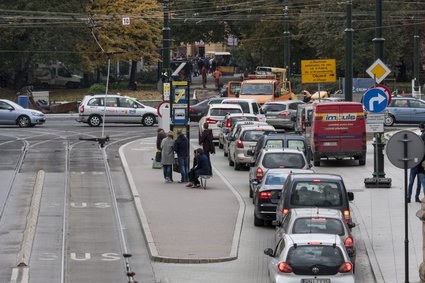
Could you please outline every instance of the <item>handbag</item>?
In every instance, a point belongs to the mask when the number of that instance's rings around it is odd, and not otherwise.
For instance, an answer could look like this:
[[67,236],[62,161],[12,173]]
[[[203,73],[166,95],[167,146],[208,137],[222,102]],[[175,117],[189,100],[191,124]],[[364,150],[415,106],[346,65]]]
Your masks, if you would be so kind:
[[174,161],[172,167],[173,167],[173,171],[179,173],[180,173],[179,165],[178,162],[178,158],[176,157],[175,156]]

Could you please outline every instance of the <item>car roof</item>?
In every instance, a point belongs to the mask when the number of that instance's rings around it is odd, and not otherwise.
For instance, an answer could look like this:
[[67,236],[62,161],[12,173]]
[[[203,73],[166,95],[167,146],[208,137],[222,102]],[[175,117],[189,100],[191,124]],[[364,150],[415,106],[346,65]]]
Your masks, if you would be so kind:
[[291,209],[292,217],[298,218],[307,217],[320,217],[333,218],[337,218],[341,219],[343,215],[341,211],[337,209],[323,208],[316,207],[316,208],[310,207],[312,208],[295,208]]
[[288,148],[264,148],[261,150],[265,153],[274,153],[278,152],[295,153],[302,153],[302,151],[296,149]]
[[226,105],[220,104],[212,104],[208,107],[210,107],[210,109],[219,108],[226,109],[230,109],[234,108],[241,109],[241,106],[237,104],[224,104]]
[[237,101],[238,102],[240,101],[245,102],[243,101],[248,102],[255,102],[259,103],[258,102],[255,98],[227,98],[223,99],[222,103],[226,101],[235,101],[235,102]]
[[242,82],[243,84],[248,83],[256,84],[257,83],[271,83],[271,84],[275,82],[276,82],[276,80],[268,79],[248,79],[250,80],[245,80]]
[[257,121],[238,121],[235,123],[235,127],[250,126],[257,126],[255,127],[262,126],[271,126],[265,122]]
[[334,243],[341,247],[342,243],[340,237],[337,235],[331,234],[327,234],[311,233],[309,234],[285,234],[282,236],[288,239],[289,239],[292,244],[302,245],[306,245],[312,242],[316,243],[320,243],[323,245],[333,245]]
[[294,180],[298,179],[307,180],[312,180],[316,179],[325,180],[339,181],[343,179],[342,178],[340,175],[335,174],[319,173],[311,174],[295,173],[297,174],[292,174],[291,176]]
[[294,139],[305,140],[305,137],[300,135],[293,134],[275,133],[270,133],[264,136],[265,141],[266,140],[271,139]]
[[257,115],[248,113],[229,113],[227,114],[226,114],[228,118],[237,117],[257,117]]
[[132,97],[126,96],[115,94],[95,94],[93,95],[89,95],[86,97],[106,97],[104,96],[111,97],[117,97],[130,98]]
[[267,171],[265,175],[266,176],[270,174],[279,174],[277,173],[286,174],[303,173],[310,174],[315,173],[313,170],[309,169],[305,169],[287,168],[272,168]]
[[274,130],[276,129],[272,126],[268,125],[255,125],[247,124],[245,125],[241,125],[242,131],[249,130],[257,129],[260,128],[266,130]]
[[301,104],[306,104],[303,102],[298,100],[292,100],[278,101],[270,100],[270,101],[265,102],[263,106],[271,104],[283,104],[287,105],[285,104],[299,103],[301,102]]

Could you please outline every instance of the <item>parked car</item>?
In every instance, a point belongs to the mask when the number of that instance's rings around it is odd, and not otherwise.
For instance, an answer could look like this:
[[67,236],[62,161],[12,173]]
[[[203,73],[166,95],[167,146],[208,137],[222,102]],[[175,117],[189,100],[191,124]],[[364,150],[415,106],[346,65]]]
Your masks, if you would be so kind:
[[110,94],[107,95],[103,94],[99,94],[95,95],[91,95],[85,96],[78,109],[79,115],[76,120],[82,123],[86,123],[91,126],[99,126],[103,123],[118,123],[141,124],[145,126],[153,126],[158,120],[158,116],[157,109],[144,105],[135,99],[125,96]]
[[36,110],[23,108],[23,107],[9,100],[4,99],[0,99],[0,125],[17,125],[20,127],[32,127],[36,125],[40,125],[45,123],[46,119],[45,115],[41,112]]
[[338,235],[343,243],[353,264],[355,264],[355,250],[354,239],[351,233],[351,228],[355,227],[355,223],[347,224],[343,215],[340,210],[324,208],[295,208],[290,211],[281,225],[278,226],[276,232],[276,243],[286,234],[303,234],[310,233],[333,234]]
[[286,101],[270,101],[265,103],[262,108],[265,114],[267,123],[276,127],[277,128],[284,128],[293,130],[295,125],[296,118],[298,106],[304,104],[304,102],[297,100],[290,100]]
[[223,152],[225,157],[227,157],[229,152],[229,148],[230,142],[235,135],[235,134],[239,127],[249,124],[250,125],[254,125],[258,127],[266,126],[270,126],[265,122],[249,121],[238,121],[232,125],[231,126],[230,131],[223,143]]
[[254,226],[261,226],[272,221],[276,219],[276,211],[277,205],[281,195],[283,185],[288,175],[292,173],[314,173],[314,171],[312,170],[278,168],[280,169],[272,169],[268,170],[261,182],[256,188],[254,194],[253,198],[254,208]]
[[355,279],[353,271],[353,265],[343,244],[340,238],[334,235],[324,234],[287,234],[282,237],[277,245],[275,250],[269,248],[264,251],[265,254],[271,257],[268,267],[270,282],[277,283],[354,283]]
[[265,175],[269,169],[278,168],[301,169],[309,169],[310,167],[303,152],[295,149],[281,148],[264,148],[260,153],[255,161],[254,165],[250,167],[249,174],[249,184],[250,188],[249,192],[249,196],[252,197],[256,187],[262,180]]
[[385,117],[384,124],[386,126],[391,126],[396,123],[416,123],[425,122],[425,102],[424,100],[411,97],[393,97],[390,103],[386,109],[387,113]]
[[309,161],[309,152],[306,141],[304,136],[300,135],[293,134],[275,133],[269,133],[261,137],[258,141],[255,148],[247,153],[253,155],[255,160],[263,148],[267,147],[268,148],[288,148],[297,149],[303,151],[308,161]]
[[214,104],[220,104],[221,102],[224,98],[208,98],[196,104],[190,106],[189,109],[189,117],[190,121],[194,122],[198,122],[206,113],[205,113],[209,105]]
[[240,105],[234,104],[225,104],[227,105],[219,104],[212,104],[208,107],[206,115],[201,118],[199,122],[198,129],[199,139],[203,131],[203,127],[204,123],[207,123],[212,131],[214,140],[218,141],[219,135],[221,130],[218,126],[227,114],[232,113],[242,113],[242,109]]
[[235,114],[226,114],[226,115],[222,121],[221,124],[218,125],[221,129],[219,136],[219,148],[223,148],[227,135],[229,134],[232,127],[237,121],[258,121],[258,117],[256,115],[252,114],[245,114],[237,113]]
[[248,114],[253,114],[258,116],[259,121],[266,121],[266,118],[262,109],[260,105],[257,101],[256,99],[232,98],[227,98],[222,101],[222,104],[239,104],[242,108],[243,113]]
[[229,162],[229,166],[234,166],[234,170],[240,170],[242,166],[251,166],[254,162],[253,156],[247,154],[248,150],[252,150],[256,145],[257,142],[260,137],[268,132],[272,132],[276,129],[274,127],[269,125],[260,127],[253,125],[248,124],[242,126],[237,129],[234,136],[230,138],[228,157]]
[[283,223],[287,213],[288,213],[295,208],[307,208],[316,207],[337,209],[341,211],[344,216],[345,221],[351,225],[352,221],[349,201],[355,200],[353,192],[347,192],[342,178],[340,175],[332,174],[316,173],[314,174],[293,174],[289,175],[282,189],[282,197],[280,198],[276,212],[276,220],[279,224]]

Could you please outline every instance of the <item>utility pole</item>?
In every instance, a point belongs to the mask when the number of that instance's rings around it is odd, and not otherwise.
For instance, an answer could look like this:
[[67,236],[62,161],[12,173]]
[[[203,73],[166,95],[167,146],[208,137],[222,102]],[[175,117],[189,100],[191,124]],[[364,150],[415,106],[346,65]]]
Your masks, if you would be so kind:
[[414,36],[414,60],[413,64],[414,78],[414,91],[416,94],[420,91],[419,70],[419,60],[420,62],[419,55],[419,44],[420,40],[419,31],[419,15],[420,9],[419,4],[419,0],[416,0],[416,13],[415,17]]
[[345,38],[345,88],[344,86],[345,92],[345,101],[352,101],[353,99],[352,89],[353,73],[353,34],[354,30],[352,27],[352,0],[347,0],[346,13],[346,17],[347,17],[346,21]]
[[163,44],[162,59],[163,57],[162,71],[163,81],[165,82],[169,82],[170,78],[170,46],[171,38],[170,40],[170,36],[169,15],[170,12],[169,7],[169,0],[163,0],[163,11],[164,25],[162,31],[163,29]]
[[288,68],[286,74],[288,81],[290,77],[290,39],[289,24],[288,5],[288,0],[285,0],[284,3],[285,3],[284,10],[284,40],[283,44],[284,54],[284,68]]

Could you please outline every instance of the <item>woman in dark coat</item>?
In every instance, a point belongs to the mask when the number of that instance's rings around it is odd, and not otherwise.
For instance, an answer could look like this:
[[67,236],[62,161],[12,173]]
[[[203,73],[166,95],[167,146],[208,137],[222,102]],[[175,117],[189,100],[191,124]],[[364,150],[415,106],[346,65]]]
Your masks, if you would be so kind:
[[185,186],[195,188],[200,187],[199,176],[204,175],[210,175],[208,174],[210,170],[208,160],[206,156],[201,148],[199,148],[193,153],[195,153],[194,160],[194,167],[190,170],[189,175],[189,179],[190,183],[189,183]]
[[210,170],[208,174],[204,174],[207,175],[212,175],[212,172],[211,167],[212,169],[210,158],[210,154],[215,154],[215,148],[213,140],[213,133],[211,129],[209,129],[208,123],[204,123],[203,127],[204,129],[199,140],[199,144],[202,145],[203,151],[207,158]]

